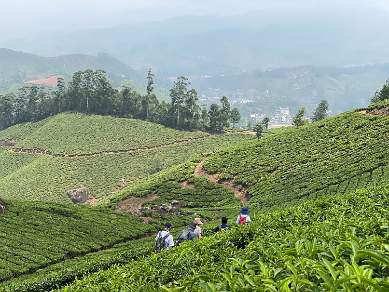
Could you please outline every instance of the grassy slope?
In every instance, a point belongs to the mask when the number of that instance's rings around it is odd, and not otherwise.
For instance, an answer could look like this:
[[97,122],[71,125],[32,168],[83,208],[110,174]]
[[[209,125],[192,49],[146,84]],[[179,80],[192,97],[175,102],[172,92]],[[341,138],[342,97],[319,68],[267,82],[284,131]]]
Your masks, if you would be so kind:
[[[288,287],[292,289],[349,289],[372,290],[384,287],[389,280],[388,225],[388,187],[379,187],[387,181],[386,161],[387,137],[389,130],[389,118],[363,115],[356,113],[349,113],[298,129],[283,130],[258,142],[248,142],[236,147],[211,155],[206,164],[208,170],[221,173],[224,178],[234,178],[245,185],[253,196],[251,202],[256,221],[253,225],[195,243],[121,267],[97,273],[75,283],[70,289],[113,290],[143,288],[147,291],[158,289],[160,284],[170,287],[185,287],[188,291],[249,290],[259,286],[277,289]],[[153,191],[159,192],[160,198],[168,198],[171,193],[181,197],[184,202],[192,202],[184,195],[200,193],[205,189],[201,186],[190,192],[178,188],[180,181],[193,180],[194,163],[161,173],[144,182],[121,192],[119,199],[129,195],[145,195]],[[293,206],[264,211],[268,208],[294,202]],[[378,188],[365,190],[365,186]],[[300,201],[320,197],[312,201]]]
[[363,115],[358,113],[347,113],[339,116],[306,126],[300,129],[290,129],[284,130],[277,135],[269,136],[257,142],[252,142],[223,151],[211,156],[206,162],[205,167],[211,173],[218,173],[227,178],[234,178],[236,182],[247,187],[252,197],[251,203],[260,207],[269,207],[292,202],[302,199],[350,191],[370,185],[379,184],[389,179],[389,118],[380,116]]
[[40,203],[11,201],[7,205],[7,212],[0,217],[0,229],[2,230],[0,238],[0,281],[61,261],[65,259],[102,249],[118,242],[142,236],[152,228],[148,225],[138,224],[142,221],[134,217],[115,213],[100,209],[93,209],[81,206],[66,206],[50,203]]
[[189,139],[205,137],[209,135],[202,132],[193,132],[177,131],[160,125],[139,120],[120,118],[116,118],[108,116],[87,115],[71,113],[62,113],[37,124],[31,123],[20,126],[12,127],[0,132],[0,140],[12,138],[16,138],[17,142],[16,147],[46,149],[56,153],[76,154],[85,153],[93,153],[103,151],[128,150],[146,147],[153,147]]
[[121,290],[138,291],[140,286],[142,291],[159,291],[163,285],[167,291],[251,291],[261,287],[270,291],[283,290],[319,290],[342,289],[368,291],[389,288],[388,267],[389,262],[388,237],[388,188],[373,190],[363,190],[346,195],[341,195],[306,202],[298,206],[289,207],[282,210],[263,213],[255,217],[255,224],[240,228],[234,228],[228,232],[204,239],[200,242],[186,244],[171,251],[148,257],[143,260],[132,261],[127,265],[96,273],[74,283],[66,291],[116,291]]
[[[247,136],[236,134],[213,136],[199,132],[188,132],[172,130],[161,126],[143,121],[96,116],[88,116],[76,114],[62,114],[36,124],[19,125],[0,132],[0,140],[14,139],[18,142],[16,147],[37,148],[47,149],[55,153],[77,154],[94,153],[101,151],[111,151],[151,147],[155,148],[135,153],[106,154],[88,157],[65,158],[42,155],[38,156],[11,153],[0,149],[0,163],[7,166],[0,171],[0,192],[4,199],[18,198],[22,199],[51,201],[64,203],[69,202],[66,192],[70,189],[76,188],[82,185],[87,186],[95,197],[101,197],[117,190],[116,184],[121,178],[131,182],[147,176],[154,171],[155,166],[166,168],[185,161],[192,156],[212,151],[248,138]],[[159,145],[169,144],[194,139],[185,143],[158,148]]]

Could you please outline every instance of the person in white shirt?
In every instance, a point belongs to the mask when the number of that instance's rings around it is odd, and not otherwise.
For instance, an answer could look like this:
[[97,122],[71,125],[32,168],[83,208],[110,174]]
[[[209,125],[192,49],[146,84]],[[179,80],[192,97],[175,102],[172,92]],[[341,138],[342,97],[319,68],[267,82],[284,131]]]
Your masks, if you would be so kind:
[[203,223],[199,217],[198,217],[194,219],[194,221],[192,225],[196,227],[194,229],[193,231],[197,239],[201,239],[202,237],[202,232],[201,225],[203,225]]
[[236,223],[236,224],[243,225],[251,222],[251,219],[249,215],[249,209],[247,207],[243,207],[245,208],[242,208],[240,213],[237,218]]
[[172,226],[170,223],[166,223],[164,227],[164,230],[158,232],[158,233],[155,240],[156,240],[156,249],[158,250],[165,249],[169,249],[173,247],[174,247],[174,241],[173,237],[170,233],[170,228],[171,230]]

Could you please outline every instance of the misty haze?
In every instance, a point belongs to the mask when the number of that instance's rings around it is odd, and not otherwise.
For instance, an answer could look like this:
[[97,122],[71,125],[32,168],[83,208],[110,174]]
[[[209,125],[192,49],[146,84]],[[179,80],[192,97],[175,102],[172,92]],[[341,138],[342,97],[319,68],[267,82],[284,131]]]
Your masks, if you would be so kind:
[[389,0],[171,0],[13,0],[0,3],[0,291],[367,291],[389,291],[389,37]]

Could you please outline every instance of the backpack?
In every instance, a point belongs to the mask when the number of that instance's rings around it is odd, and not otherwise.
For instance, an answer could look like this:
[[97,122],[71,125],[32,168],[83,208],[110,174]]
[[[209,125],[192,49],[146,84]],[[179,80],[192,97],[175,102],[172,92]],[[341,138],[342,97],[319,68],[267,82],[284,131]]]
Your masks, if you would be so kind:
[[159,235],[156,241],[155,246],[155,251],[157,251],[158,252],[167,247],[166,244],[166,240],[170,235],[170,233],[168,233],[163,237],[160,236],[160,232]]
[[239,225],[243,225],[247,223],[246,222],[247,217],[245,216],[240,215],[239,220]]
[[189,229],[185,229],[187,230],[183,230],[178,237],[176,243],[176,245],[179,245],[181,242],[189,240],[194,240],[196,236],[195,232]]

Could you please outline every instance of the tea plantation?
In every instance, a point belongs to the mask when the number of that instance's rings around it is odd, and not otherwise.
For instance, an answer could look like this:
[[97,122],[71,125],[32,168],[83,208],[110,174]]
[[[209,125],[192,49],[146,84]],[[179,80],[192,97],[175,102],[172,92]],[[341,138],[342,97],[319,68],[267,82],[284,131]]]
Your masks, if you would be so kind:
[[29,123],[12,127],[0,132],[0,140],[15,140],[15,147],[34,149],[44,149],[56,154],[74,154],[97,153],[104,151],[131,150],[131,149],[148,148],[194,139],[205,138],[208,134],[201,132],[191,132],[179,131],[161,126],[161,125],[140,120],[120,118],[105,116],[87,115],[72,113],[63,113],[36,123]]
[[37,270],[56,263],[96,251],[109,248],[119,243],[142,237],[147,233],[153,230],[150,225],[140,224],[141,220],[132,216],[123,215],[102,209],[93,209],[82,206],[66,206],[50,203],[41,203],[8,201],[6,213],[0,216],[0,282],[23,274],[32,273]]
[[[106,154],[94,156],[67,157],[13,153],[6,148],[0,152],[0,160],[7,163],[9,170],[0,170],[0,193],[11,199],[20,187],[20,198],[62,201],[64,196],[56,193],[56,188],[64,190],[78,181],[75,177],[83,175],[81,183],[92,186],[93,193],[101,197],[112,189],[122,173],[126,173],[135,179],[129,186],[105,198],[98,208],[47,203],[9,201],[9,211],[0,217],[0,228],[7,233],[2,237],[0,291],[47,291],[53,289],[68,291],[360,291],[389,291],[389,163],[388,158],[389,118],[384,116],[351,112],[298,128],[283,129],[269,132],[258,141],[246,135],[232,134],[202,138],[181,144],[129,153]],[[160,224],[169,221],[175,226],[174,236],[195,217],[199,216],[204,220],[205,237],[200,241],[185,243],[168,251],[152,253],[153,236]],[[144,204],[146,208],[178,200],[181,206],[178,213],[162,213],[147,209],[143,215],[151,219],[150,224],[141,224],[141,220],[121,213],[118,209],[126,199],[137,197],[143,198],[154,195],[154,200]],[[245,226],[233,226],[242,202],[250,207],[253,223]],[[228,216],[231,229],[215,235],[210,231],[222,216]],[[153,174],[146,169],[157,158],[163,161],[161,171]],[[230,186],[248,194],[250,200],[239,202]],[[20,128],[13,128],[13,135],[21,137],[27,134]],[[16,232],[25,234],[22,239]],[[211,151],[229,146],[216,152]]]
[[347,113],[336,117],[302,127],[298,129],[294,128],[284,130],[278,134],[265,137],[258,142],[252,142],[222,151],[210,157],[205,163],[205,167],[208,172],[221,174],[223,178],[232,179],[238,184],[245,186],[252,198],[250,203],[260,208],[284,205],[300,200],[328,195],[339,194],[365,187],[379,185],[389,180],[389,118],[382,116],[365,115],[358,113]]
[[[206,158],[205,167],[208,172],[219,174],[222,180],[231,180],[247,189],[251,197],[250,203],[255,223],[244,227],[235,227],[230,231],[179,247],[173,250],[132,262],[127,265],[95,273],[64,289],[68,291],[86,290],[107,291],[115,290],[144,291],[225,291],[328,290],[373,291],[389,289],[389,188],[387,184],[387,161],[386,156],[389,127],[389,119],[381,116],[363,115],[359,113],[348,113],[297,129],[285,129],[266,136],[261,141],[249,141],[216,153]],[[193,161],[156,175],[145,181],[122,191],[117,198],[110,201],[113,206],[128,196],[145,196],[151,193],[158,194],[160,203],[175,197],[189,206],[196,206],[199,196],[209,194],[211,203],[207,205],[205,199],[202,217],[210,220],[214,219],[206,213],[225,199],[218,211],[227,213],[231,220],[238,213],[239,203],[228,200],[234,195],[224,189],[225,195],[212,202],[213,196],[220,194],[217,190],[221,186],[202,184],[203,179],[193,175],[197,162]]]
[[[14,141],[17,145],[0,148],[0,162],[2,166],[0,170],[0,193],[3,199],[14,199],[48,201],[62,203],[71,203],[66,192],[81,186],[86,186],[94,197],[99,198],[109,196],[113,193],[119,191],[117,184],[119,180],[125,179],[128,183],[132,183],[153,173],[185,161],[194,156],[198,156],[245,140],[252,139],[250,136],[237,133],[213,136],[205,133],[177,131],[155,124],[142,121],[108,117],[80,115],[67,113],[56,116],[35,124],[18,125],[0,132],[0,141]],[[18,150],[23,153],[14,153]]]
[[389,228],[388,224],[389,188],[380,188],[372,190],[362,190],[345,195],[341,195],[305,202],[300,205],[257,215],[253,224],[243,227],[235,227],[231,231],[206,238],[201,241],[183,245],[173,250],[150,256],[142,260],[132,261],[127,265],[92,274],[64,289],[64,291],[241,291],[297,291],[304,290],[327,291],[331,290],[366,291],[384,291],[389,289]]

